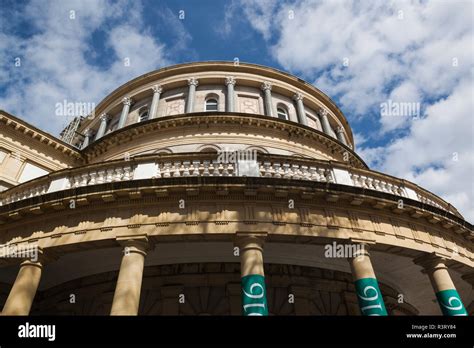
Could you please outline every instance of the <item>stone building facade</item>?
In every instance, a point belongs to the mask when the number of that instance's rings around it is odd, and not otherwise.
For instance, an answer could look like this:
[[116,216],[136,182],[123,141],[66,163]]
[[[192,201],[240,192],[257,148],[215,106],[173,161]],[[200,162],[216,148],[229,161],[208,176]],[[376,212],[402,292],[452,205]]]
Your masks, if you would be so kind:
[[0,306],[3,315],[51,314],[74,315],[102,314],[131,315],[404,315],[431,314],[462,315],[473,312],[474,255],[473,250],[474,228],[451,204],[411,182],[371,170],[356,153],[353,135],[345,116],[327,96],[313,86],[292,75],[263,66],[225,62],[203,62],[173,66],[154,71],[125,83],[100,102],[91,115],[84,115],[62,133],[60,140],[0,110]]

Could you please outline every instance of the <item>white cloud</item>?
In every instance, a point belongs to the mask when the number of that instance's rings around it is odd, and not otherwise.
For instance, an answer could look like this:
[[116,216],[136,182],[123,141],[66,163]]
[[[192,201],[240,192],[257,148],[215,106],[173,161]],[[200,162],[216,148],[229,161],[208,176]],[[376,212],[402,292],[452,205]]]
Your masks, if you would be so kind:
[[[32,1],[25,6],[23,16],[36,30],[34,35],[24,38],[14,34],[3,34],[0,46],[0,56],[8,58],[0,70],[0,78],[9,78],[3,82],[7,87],[0,99],[1,108],[20,117],[53,134],[57,134],[70,121],[63,116],[55,116],[55,104],[64,101],[98,103],[111,91],[132,78],[171,63],[164,45],[155,38],[142,23],[141,19],[143,10],[140,2],[96,0],[92,1]],[[21,57],[21,67],[14,67],[14,57]],[[100,31],[104,39],[100,42],[92,36]],[[95,63],[96,60],[106,61],[105,65]]]
[[[473,63],[473,4],[469,1],[405,1],[377,2],[304,0],[267,8],[258,16],[248,16],[250,25],[267,39],[269,51],[284,68],[312,80],[317,87],[338,98],[341,108],[350,111],[350,119],[369,117],[374,123],[366,134],[357,136],[364,141],[357,151],[376,169],[413,181],[445,198],[458,208],[468,220],[474,221],[473,174],[474,170],[473,121],[474,112],[472,75]],[[380,117],[380,104],[389,100],[403,102],[421,102],[422,119],[410,117]],[[388,134],[405,134],[388,142],[386,146],[371,146],[367,138],[379,139]],[[246,1],[244,14],[263,11],[259,1]],[[295,15],[292,20],[286,15],[291,9]],[[453,153],[457,153],[459,160],[453,161]],[[406,132],[393,132],[402,129]]]

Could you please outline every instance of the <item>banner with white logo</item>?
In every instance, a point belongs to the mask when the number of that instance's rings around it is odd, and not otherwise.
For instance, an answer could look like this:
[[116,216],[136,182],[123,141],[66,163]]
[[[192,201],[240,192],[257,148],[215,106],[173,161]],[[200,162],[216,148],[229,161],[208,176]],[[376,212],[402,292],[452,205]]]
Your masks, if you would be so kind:
[[467,316],[467,312],[456,289],[449,289],[447,290],[439,291],[436,295],[437,299],[442,311],[445,316]]
[[376,279],[374,278],[363,278],[355,281],[355,286],[360,308],[362,315],[371,316],[387,316],[387,312],[383,300],[383,298]]
[[244,316],[268,316],[268,311],[266,295],[265,279],[263,275],[251,274],[253,275],[248,275],[241,278],[242,286],[242,300],[243,312],[242,312]]

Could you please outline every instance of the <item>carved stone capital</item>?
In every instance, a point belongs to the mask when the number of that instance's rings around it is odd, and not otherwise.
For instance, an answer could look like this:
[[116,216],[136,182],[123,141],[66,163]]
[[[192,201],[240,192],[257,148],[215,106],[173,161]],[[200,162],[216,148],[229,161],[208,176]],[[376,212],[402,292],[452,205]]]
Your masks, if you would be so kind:
[[234,241],[234,245],[239,247],[241,250],[250,249],[257,249],[261,251],[263,250],[263,245],[266,238],[268,234],[267,232],[237,232]]
[[423,267],[423,273],[432,271],[438,269],[447,269],[446,263],[447,259],[445,257],[438,255],[435,253],[431,253],[429,254],[425,254],[413,260],[415,264],[420,266]]
[[225,80],[225,84],[226,86],[231,85],[235,85],[236,83],[236,79],[232,76],[227,76]]
[[304,97],[303,96],[301,93],[295,93],[293,96],[293,100],[298,101],[302,101]]
[[128,106],[132,105],[133,101],[134,100],[130,97],[124,97],[122,100],[122,101],[124,105],[128,105]]
[[192,77],[187,80],[189,86],[193,85],[197,87],[199,85],[199,81],[196,78]]
[[272,84],[270,82],[266,81],[264,81],[261,86],[261,88],[263,91],[267,91],[267,90],[271,91],[272,89]]
[[110,116],[108,114],[104,113],[102,113],[99,118],[101,122],[107,122],[110,118]]
[[131,253],[136,252],[145,255],[150,248],[150,243],[146,235],[142,235],[138,236],[120,236],[116,238],[117,242],[124,247],[125,251]]
[[89,128],[87,128],[86,130],[85,128],[84,135],[87,137],[91,137],[93,133],[93,130]]
[[153,93],[159,93],[161,94],[163,90],[162,86],[160,85],[154,85],[152,88]]
[[322,109],[318,112],[319,114],[319,115],[323,117],[327,117],[328,113],[326,109]]

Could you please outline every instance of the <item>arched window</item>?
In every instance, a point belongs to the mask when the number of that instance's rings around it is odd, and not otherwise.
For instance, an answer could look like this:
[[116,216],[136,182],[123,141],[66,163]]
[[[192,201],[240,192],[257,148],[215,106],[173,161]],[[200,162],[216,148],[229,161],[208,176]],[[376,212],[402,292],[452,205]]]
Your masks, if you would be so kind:
[[145,121],[149,119],[149,113],[147,109],[146,109],[142,111],[141,111],[139,115],[139,122],[141,122]]
[[210,98],[206,100],[205,109],[205,111],[217,111],[218,109],[218,103],[217,99],[213,98]]
[[286,109],[282,107],[278,107],[277,110],[277,114],[279,119],[286,120],[288,120],[288,113]]

